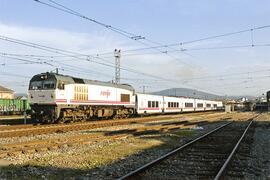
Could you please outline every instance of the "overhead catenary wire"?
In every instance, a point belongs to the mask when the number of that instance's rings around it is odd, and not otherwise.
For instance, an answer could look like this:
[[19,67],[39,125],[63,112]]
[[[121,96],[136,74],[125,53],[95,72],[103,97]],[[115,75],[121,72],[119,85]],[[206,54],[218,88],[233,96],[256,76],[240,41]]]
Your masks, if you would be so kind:
[[[54,48],[25,41],[19,40],[14,38],[10,38],[5,36],[0,35],[0,40],[2,40],[18,44],[26,46],[33,48],[35,48],[46,51],[52,52],[58,54],[64,55],[68,55],[79,60],[88,61],[102,65],[103,65],[114,68],[114,66],[109,64],[98,62],[91,59],[91,61],[87,59],[78,57],[75,55],[82,55],[79,53],[77,53],[69,51],[56,48]],[[150,74],[137,71],[129,68],[130,69],[128,69],[121,67],[121,69],[126,71],[145,76],[148,76],[157,79],[159,79],[179,85],[180,81],[174,79],[170,79]],[[204,89],[197,86],[188,84],[187,87],[191,87],[197,89],[202,89],[202,90]],[[219,94],[222,94],[219,92],[215,92],[211,90],[204,90],[207,91]],[[88,57],[88,55],[85,56]]]
[[[34,0],[34,1],[47,6],[61,11],[75,16],[79,17],[97,24],[115,32],[123,36],[136,41],[137,42],[147,47],[151,47],[151,45],[151,44],[159,45],[161,45],[161,43],[151,40],[145,37],[140,35],[136,35],[135,33],[127,32],[127,31],[99,21],[84,15],[55,1],[51,0],[46,0],[51,3],[47,3],[42,0]],[[171,58],[177,61],[181,61],[184,64],[188,66],[194,66],[191,64],[186,62],[179,58],[174,57],[173,55],[165,54],[157,47],[158,48],[151,48],[151,49],[156,51],[162,54],[162,55],[166,55]],[[190,54],[183,52],[181,52],[189,56],[191,56]],[[169,47],[170,48],[174,50],[173,48]],[[150,44],[147,43],[152,43]]]
[[[203,76],[191,78],[182,79],[179,81],[182,81],[184,83],[196,81],[209,81],[210,79],[223,80],[227,80],[229,79],[224,77],[231,77],[231,79],[236,79],[232,76],[237,76],[246,74],[255,73],[270,72],[270,71],[269,67],[268,69],[264,69],[253,71],[244,72],[238,73],[220,74],[209,76]],[[11,58],[25,61],[31,63],[29,64],[35,63],[39,63],[37,64],[43,63],[48,64],[49,61],[51,67],[53,62],[58,64],[63,65],[67,67],[70,67],[76,70],[80,69],[81,70],[86,72],[91,75],[91,71],[93,71],[95,73],[110,77],[110,75],[102,73],[96,71],[85,69],[81,67],[78,67],[60,62],[51,60],[49,60],[47,63],[46,59],[38,58],[32,57],[34,56],[29,55],[29,57],[40,61],[32,61],[24,59],[11,57],[9,56],[15,55],[12,53],[6,53],[0,52],[0,56],[2,54],[7,55]],[[131,81],[131,80],[138,81],[142,81],[146,79],[124,78],[122,78]],[[157,81],[161,82],[166,80],[157,79],[153,79],[149,81],[152,81],[157,82]],[[55,65],[55,67],[59,67],[57,66]]]
[[[270,28],[270,25],[263,25],[265,26],[260,26],[252,28],[248,28],[243,30],[231,32],[221,34],[217,35],[211,36],[206,37],[193,40],[186,41],[174,43],[169,44],[165,44],[156,46],[141,48],[137,48],[133,49],[123,50],[123,54],[127,52],[132,52],[149,50],[157,48],[165,48],[178,46],[181,48],[175,51],[185,51],[185,48],[184,50],[183,45],[191,44],[197,42],[205,41],[223,37],[235,35],[248,32],[252,32],[252,40],[251,44],[245,45],[243,46],[252,46],[254,43],[254,31],[263,29],[268,28]],[[98,56],[108,55],[109,54],[113,54],[110,52],[105,52],[103,53],[99,53]],[[170,52],[176,52],[174,51],[165,51],[164,49],[163,53]],[[268,45],[264,45],[262,46],[266,46]],[[220,48],[222,48],[221,46]]]
[[[109,67],[114,68],[114,66],[113,64],[109,64],[93,60],[95,59],[93,58],[90,60],[86,58],[77,57],[76,55],[82,55],[82,54],[70,51],[60,49],[37,44],[35,43],[24,41],[13,38],[8,37],[0,35],[0,40],[8,41],[9,42],[18,44],[26,46],[33,48],[35,48],[46,51],[54,53],[63,55],[67,55],[76,59],[79,60],[87,61],[101,65]],[[161,77],[155,75],[142,72],[130,68],[126,68],[122,66],[123,67],[120,67],[122,70],[145,76],[147,76],[158,79],[161,79],[168,82],[177,83],[175,84],[180,83],[173,79],[169,79]],[[85,57],[88,57],[90,55],[85,55]],[[99,58],[97,59],[101,59],[103,58]]]
[[139,37],[139,35],[136,35],[125,31],[120,29],[107,24],[101,22],[96,20],[83,15],[61,4],[51,0],[48,1],[51,2],[54,4],[60,6],[58,7],[57,7],[51,4],[45,2],[41,0],[33,0],[39,3],[50,7],[61,11],[72,15],[80,17],[86,20],[88,20],[99,25],[111,30],[115,32],[131,39],[137,40],[135,38],[135,37]]
[[16,57],[13,57],[5,55],[5,53],[0,53],[0,56],[7,58],[16,60],[21,61],[32,64],[44,64],[52,66],[51,64],[47,62],[37,61],[33,61],[29,60]]
[[[88,59],[89,55],[85,55],[84,54],[85,58],[79,57],[77,56],[79,55],[83,55],[83,54],[78,53],[70,51],[60,49],[46,46],[37,44],[35,43],[24,41],[0,35],[0,40],[8,41],[9,42],[18,44],[30,47],[35,48],[53,53],[64,55],[80,60],[91,62],[97,64],[109,67],[114,68],[114,65],[94,60],[95,58],[96,57],[92,57],[92,56],[89,58]],[[126,68],[122,66],[120,69],[137,74],[140,74],[146,76],[150,76],[154,78],[162,78],[154,75],[138,71],[130,68]],[[99,59],[104,60],[103,58],[99,57],[98,57],[95,59]]]
[[[163,52],[164,54],[169,53],[181,51],[185,52],[188,51],[195,51],[212,50],[219,50],[230,49],[245,48],[262,47],[269,47],[270,45],[270,43],[266,43],[268,44],[255,44],[251,45],[249,44],[243,45],[239,45],[221,46],[211,47],[193,48],[185,48],[177,50],[165,51]],[[126,54],[124,53],[121,55],[125,57],[129,56],[133,56],[150,55],[154,55],[158,53],[152,52],[146,52],[144,53],[130,53]],[[104,58],[110,58],[113,56],[101,56]]]
[[[41,62],[39,63],[50,64],[50,65],[55,67],[57,68],[61,68],[58,65],[60,65],[64,66],[65,68],[69,67],[67,68],[74,68],[72,69],[83,71],[88,73],[89,74],[94,73],[100,75],[107,76],[111,77],[112,76],[101,72],[96,71],[92,69],[86,69],[82,67],[80,67],[73,65],[67,64],[62,62],[53,60],[51,59],[48,60],[43,58],[30,56],[23,56],[25,57],[37,60],[37,64],[38,63]],[[6,53],[0,52],[0,54],[9,55],[5,57],[15,58],[13,59],[19,59],[17,58],[11,57],[14,56],[14,53]],[[15,53],[15,57],[17,56]],[[59,64],[57,65],[53,65],[55,64]],[[32,61],[35,62],[36,62],[36,61]]]
[[[196,78],[182,79],[180,80],[184,83],[186,83],[196,81],[208,81],[212,79],[213,80],[223,80],[221,81],[232,79],[230,80],[241,79],[248,79],[248,77],[240,78],[236,78],[233,76],[245,75],[253,73],[257,73],[270,72],[270,69],[261,69],[261,70],[245,72],[237,73],[222,74],[210,76],[204,76]],[[80,70],[82,72],[86,74],[92,74],[91,70],[85,69],[84,68],[71,65],[58,62],[56,63],[63,65],[64,70],[68,70],[66,69],[69,68],[69,70],[73,70],[73,72]],[[164,82],[164,80],[150,79],[143,79],[127,78],[123,78],[124,80],[131,81],[146,82],[144,81],[160,82]],[[31,63],[29,64],[36,63],[46,62],[46,59],[36,58],[35,58],[31,56],[29,57],[32,58],[39,60],[38,62],[34,61],[30,61]],[[99,74],[110,77],[110,75],[102,73],[95,71],[96,74]],[[0,54],[9,54],[11,53],[6,53],[0,52]],[[51,59],[50,61],[49,61],[52,66],[53,61]],[[22,59],[28,62],[29,60]],[[60,67],[55,65],[54,67]],[[230,78],[225,78],[227,77],[232,77]],[[19,59],[19,60],[23,60],[21,59]]]

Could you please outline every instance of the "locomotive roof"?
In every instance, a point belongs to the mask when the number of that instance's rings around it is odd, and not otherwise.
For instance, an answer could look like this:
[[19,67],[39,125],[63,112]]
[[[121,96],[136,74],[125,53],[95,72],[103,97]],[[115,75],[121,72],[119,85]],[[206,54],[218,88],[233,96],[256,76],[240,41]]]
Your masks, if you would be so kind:
[[72,84],[76,83],[81,84],[90,84],[104,86],[120,88],[133,91],[134,89],[131,85],[125,84],[115,84],[110,82],[106,82],[94,80],[85,79],[74,77],[68,75],[64,75],[50,72],[51,73],[43,73],[36,75],[32,78],[32,80],[37,79],[39,79],[39,77],[46,75],[50,77],[55,77],[57,80],[65,82],[67,84]]

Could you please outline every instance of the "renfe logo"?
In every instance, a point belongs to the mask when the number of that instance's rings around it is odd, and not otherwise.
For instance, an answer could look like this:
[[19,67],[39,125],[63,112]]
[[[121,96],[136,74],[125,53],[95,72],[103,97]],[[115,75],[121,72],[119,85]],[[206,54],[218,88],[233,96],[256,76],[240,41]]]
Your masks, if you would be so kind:
[[111,92],[108,90],[106,91],[101,91],[100,94],[102,96],[106,96],[108,98],[110,96]]

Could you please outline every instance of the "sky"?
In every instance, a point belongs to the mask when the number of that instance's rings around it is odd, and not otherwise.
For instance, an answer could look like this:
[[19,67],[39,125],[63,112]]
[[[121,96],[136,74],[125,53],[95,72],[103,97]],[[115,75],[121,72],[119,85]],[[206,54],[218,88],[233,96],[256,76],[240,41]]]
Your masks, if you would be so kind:
[[[257,1],[253,0],[225,0],[221,1],[207,0],[202,1],[196,0],[116,0],[112,1],[98,0],[87,1],[83,0],[54,0],[90,18],[125,31],[146,38],[139,40],[134,40],[90,21],[60,11],[38,3],[33,0],[0,0],[0,52],[0,84],[14,90],[18,93],[23,93],[27,92],[29,81],[32,76],[39,73],[53,70],[59,68],[60,73],[88,79],[110,81],[114,80],[114,58],[113,53],[114,49],[121,49],[121,83],[131,84],[138,91],[142,91],[144,85],[146,92],[151,92],[171,88],[183,87],[195,89],[220,95],[251,95],[258,96],[270,89],[270,69],[270,31],[269,27],[222,37],[180,45],[180,43],[228,33],[270,25],[269,16],[270,1],[264,0]],[[3,37],[8,37],[73,52],[78,54],[89,55],[90,59],[85,56],[65,56],[61,54],[18,44],[3,40]],[[131,50],[175,43],[179,44],[170,48],[155,48],[137,51],[128,51]],[[31,55],[38,55],[43,57],[35,58]],[[50,3],[50,0],[42,0],[42,2]]]

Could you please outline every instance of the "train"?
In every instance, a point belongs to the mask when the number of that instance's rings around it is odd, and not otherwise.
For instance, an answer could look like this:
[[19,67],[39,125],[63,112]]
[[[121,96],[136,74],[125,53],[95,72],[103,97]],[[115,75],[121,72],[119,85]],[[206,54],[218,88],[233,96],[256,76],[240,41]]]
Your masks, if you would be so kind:
[[24,113],[24,112],[28,112],[30,110],[30,106],[27,99],[18,99],[20,98],[12,99],[2,99],[1,97],[0,102],[0,115],[20,115]]
[[31,107],[31,116],[32,118],[44,123],[49,123],[72,122],[97,119],[116,118],[125,118],[137,115],[162,114],[187,112],[204,111],[217,110],[223,107],[222,101],[215,101],[182,97],[177,97],[154,95],[150,94],[136,93],[134,88],[130,85],[126,84],[118,84],[93,80],[84,79],[51,72],[36,74],[30,79],[28,94],[29,103]]

